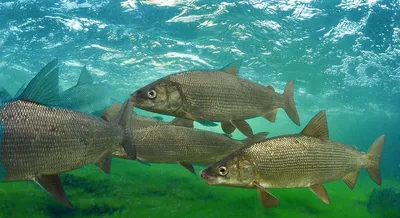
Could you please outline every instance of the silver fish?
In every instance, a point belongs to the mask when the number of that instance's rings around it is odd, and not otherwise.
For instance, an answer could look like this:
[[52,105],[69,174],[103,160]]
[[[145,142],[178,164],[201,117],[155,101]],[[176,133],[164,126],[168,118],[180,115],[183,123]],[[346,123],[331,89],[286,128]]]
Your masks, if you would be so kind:
[[0,87],[0,102],[3,102],[8,100],[12,98],[12,97],[7,90],[2,87]]
[[78,81],[77,85],[66,90],[60,94],[60,102],[59,106],[62,108],[79,111],[85,113],[94,113],[106,109],[110,104],[110,94],[108,88],[105,84],[94,84],[91,76],[85,67],[83,67]]
[[[235,140],[226,136],[208,131],[193,129],[193,122],[187,122],[181,119],[175,119],[169,123],[165,122],[161,122],[151,118],[147,118],[135,115],[131,115],[134,122],[134,126],[132,126],[133,143],[137,152],[137,159],[143,162],[162,163],[177,163],[194,173],[194,169],[192,163],[203,165],[207,165],[216,161],[230,153],[248,144],[265,139],[268,133],[264,132],[256,134],[255,137],[242,140]],[[115,104],[106,110],[104,118],[108,120],[120,110],[119,105]],[[113,155],[120,158],[126,158],[126,153],[119,145],[114,151]]]
[[221,185],[241,187],[254,188],[258,190],[260,204],[264,207],[272,207],[279,203],[278,199],[266,190],[270,188],[293,188],[308,187],[325,203],[330,204],[327,192],[321,184],[337,180],[343,180],[350,189],[354,188],[357,176],[361,168],[366,168],[372,180],[381,185],[381,179],[379,169],[379,162],[385,139],[383,135],[376,139],[367,153],[363,153],[352,147],[329,139],[327,123],[324,111],[320,111],[310,122],[300,134],[287,135],[270,138],[263,141],[252,144],[232,153],[204,169],[201,174],[207,184],[214,185]]
[[32,180],[36,182],[58,201],[67,206],[73,206],[66,196],[61,184],[59,174],[79,168],[89,163],[95,164],[107,174],[110,169],[110,156],[114,147],[123,145],[130,159],[135,159],[135,148],[131,141],[130,118],[133,105],[128,100],[115,120],[108,122],[90,115],[74,111],[45,106],[58,102],[58,73],[57,60],[54,60],[44,67],[30,83],[18,99],[2,104],[0,108],[0,175],[5,181],[22,180]]
[[253,137],[253,132],[251,128],[245,120],[253,117],[262,116],[272,122],[275,121],[278,108],[283,108],[295,124],[300,125],[300,123],[293,97],[293,81],[288,82],[283,94],[277,94],[272,86],[263,86],[257,83],[236,76],[242,61],[236,61],[219,70],[209,70],[187,71],[181,72],[164,77],[136,91],[132,94],[136,107],[153,112],[175,116],[192,120],[218,122],[222,122],[222,128],[226,134],[230,134],[237,128],[248,137]]

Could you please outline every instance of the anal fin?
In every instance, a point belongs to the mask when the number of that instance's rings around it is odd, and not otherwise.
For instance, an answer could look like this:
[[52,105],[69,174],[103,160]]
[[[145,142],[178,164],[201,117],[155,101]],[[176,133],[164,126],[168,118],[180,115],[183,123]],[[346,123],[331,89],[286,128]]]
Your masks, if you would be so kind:
[[270,193],[258,183],[254,183],[257,187],[258,197],[260,205],[265,208],[270,208],[275,206],[279,204],[279,200],[273,195]]
[[235,121],[231,121],[234,126],[242,133],[246,136],[250,138],[253,138],[254,136],[252,129],[248,123],[244,120],[233,120]]
[[179,164],[184,167],[184,168],[188,170],[192,173],[195,174],[195,171],[193,165],[189,162],[178,162],[178,164]]
[[262,116],[270,122],[275,122],[276,118],[276,116],[278,109],[274,109],[274,110],[269,111],[262,115]]
[[356,182],[357,177],[358,177],[359,172],[358,170],[356,171],[351,173],[347,175],[342,179],[348,187],[352,190],[354,189]]
[[37,183],[44,189],[55,199],[61,203],[68,207],[72,207],[72,206],[71,202],[67,199],[65,192],[62,186],[60,177],[57,173],[57,175],[43,175],[34,179],[35,182]]
[[327,192],[323,186],[319,184],[314,184],[309,187],[316,196],[320,198],[320,200],[327,204],[331,204],[330,203],[329,197]]
[[100,157],[98,161],[96,162],[95,163],[96,166],[104,172],[104,173],[109,174],[111,165],[111,157],[110,153],[106,152],[108,153],[106,153]]

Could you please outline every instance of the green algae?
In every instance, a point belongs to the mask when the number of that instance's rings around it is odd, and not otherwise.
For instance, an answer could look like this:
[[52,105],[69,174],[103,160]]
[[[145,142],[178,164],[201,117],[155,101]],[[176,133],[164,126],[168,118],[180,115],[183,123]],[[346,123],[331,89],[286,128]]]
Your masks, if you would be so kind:
[[[323,204],[308,188],[294,189],[271,189],[272,193],[280,200],[280,205],[274,208],[266,209],[259,206],[256,190],[218,186],[209,186],[198,176],[193,175],[177,164],[154,164],[147,166],[134,161],[113,159],[112,164],[111,174],[107,175],[103,173],[94,166],[87,166],[69,173],[63,174],[62,179],[65,190],[70,200],[74,204],[74,208],[67,208],[52,199],[49,195],[33,182],[4,182],[0,191],[0,217],[145,217],[297,217],[301,218],[318,217],[380,217],[379,214],[373,215],[368,212],[367,203],[371,192],[376,186],[365,173],[361,173],[354,190],[350,190],[342,181],[336,181],[325,185],[331,200],[331,205]],[[400,182],[383,179],[383,185],[399,187]],[[197,172],[202,168],[196,167]]]

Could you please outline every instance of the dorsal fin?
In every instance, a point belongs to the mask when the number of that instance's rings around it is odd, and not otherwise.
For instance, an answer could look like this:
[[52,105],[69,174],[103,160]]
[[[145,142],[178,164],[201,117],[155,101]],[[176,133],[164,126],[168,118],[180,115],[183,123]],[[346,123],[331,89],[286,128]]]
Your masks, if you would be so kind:
[[275,92],[275,88],[274,90],[273,86],[269,85],[265,87]]
[[7,100],[12,98],[8,91],[2,87],[0,85],[0,101],[3,100]]
[[40,70],[38,74],[29,82],[27,86],[23,91],[18,97],[17,99],[24,100],[41,104],[48,105],[57,105],[59,102],[59,76],[58,67],[55,66],[58,64],[58,59],[54,59],[54,60],[50,62]]
[[81,73],[77,84],[78,85],[93,84],[93,80],[92,77],[87,70],[86,66],[85,66],[81,69]]
[[318,113],[318,114],[314,116],[304,129],[302,130],[301,134],[307,136],[314,137],[322,139],[329,139],[329,135],[327,123],[325,114],[325,110],[323,110]]
[[18,90],[15,95],[15,97],[17,97],[24,91],[25,87],[25,82]]
[[221,71],[223,71],[230,74],[235,75],[237,75],[240,67],[243,61],[241,60],[236,60],[222,68]]

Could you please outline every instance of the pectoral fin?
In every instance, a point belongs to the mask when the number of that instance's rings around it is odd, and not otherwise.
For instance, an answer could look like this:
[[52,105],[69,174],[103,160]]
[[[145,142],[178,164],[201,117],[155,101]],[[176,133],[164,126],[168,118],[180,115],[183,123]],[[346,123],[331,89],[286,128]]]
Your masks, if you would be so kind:
[[101,157],[99,159],[95,164],[97,167],[101,169],[104,173],[109,174],[111,165],[111,157],[110,153],[107,153],[105,154]]
[[61,203],[68,207],[72,207],[72,205],[68,199],[67,198],[64,189],[63,189],[59,175],[43,175],[41,176],[36,178],[33,180],[37,183],[50,194],[53,198],[57,200]]
[[195,174],[195,171],[193,165],[189,162],[178,162],[178,164],[179,164],[184,167],[184,168],[188,170],[192,173]]
[[203,119],[199,116],[189,112],[185,111],[183,111],[184,117],[188,119],[195,120],[201,120]]
[[181,118],[174,118],[171,122],[171,124],[178,126],[186,127],[191,128],[195,127],[194,126],[194,121],[189,119]]
[[351,173],[347,175],[343,178],[343,180],[350,189],[353,190],[356,182],[356,180],[358,176],[359,171],[358,170],[356,171]]
[[270,208],[275,206],[279,204],[279,200],[273,195],[270,193],[265,189],[258,183],[254,183],[257,187],[258,197],[260,205],[265,208]]
[[222,122],[221,125],[222,129],[226,134],[230,134],[234,132],[236,128],[233,124],[228,121],[229,122]]
[[321,201],[322,201],[327,204],[330,204],[330,202],[328,194],[323,186],[319,184],[313,184],[315,185],[311,185],[310,188],[315,195],[321,199]]
[[231,122],[233,123],[233,125],[241,132],[246,136],[250,138],[254,137],[254,135],[252,129],[248,123],[244,120],[235,120]]
[[214,122],[202,120],[196,120],[196,122],[197,122],[204,126],[213,127],[218,126],[218,124]]

